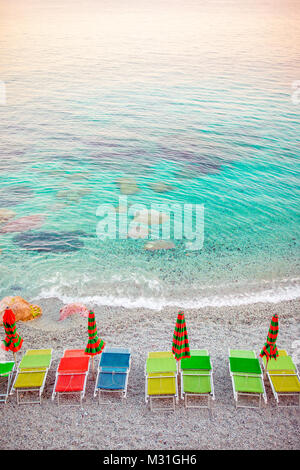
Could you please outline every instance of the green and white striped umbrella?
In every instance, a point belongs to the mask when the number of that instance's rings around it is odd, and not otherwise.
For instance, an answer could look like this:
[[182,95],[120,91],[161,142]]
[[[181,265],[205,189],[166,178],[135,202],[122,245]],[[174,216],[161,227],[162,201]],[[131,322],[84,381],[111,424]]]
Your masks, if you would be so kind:
[[272,358],[276,359],[278,355],[278,350],[276,344],[279,329],[278,320],[278,315],[276,314],[272,317],[267,338],[267,342],[264,345],[261,351],[260,356],[261,357],[266,356],[267,361],[271,358]]
[[5,339],[2,342],[1,347],[6,351],[12,351],[14,355],[15,361],[16,359],[15,353],[19,351],[23,343],[23,340],[17,332],[16,325],[16,320],[14,312],[9,308],[7,307],[3,316],[3,324],[6,335]]
[[176,360],[178,361],[184,358],[190,358],[190,351],[188,338],[185,319],[184,312],[179,310],[177,319],[173,336],[172,351],[174,355]]
[[100,354],[105,346],[106,343],[101,339],[98,336],[97,332],[97,328],[95,319],[95,315],[93,311],[89,311],[88,322],[88,334],[89,338],[88,343],[85,350],[85,354],[93,356]]

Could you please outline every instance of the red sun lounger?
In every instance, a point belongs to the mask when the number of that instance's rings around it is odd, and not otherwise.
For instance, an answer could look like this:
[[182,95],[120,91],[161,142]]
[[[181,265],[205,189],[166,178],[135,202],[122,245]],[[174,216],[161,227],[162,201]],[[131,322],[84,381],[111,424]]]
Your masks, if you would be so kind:
[[80,405],[82,405],[82,401],[84,397],[85,393],[87,379],[89,368],[89,356],[72,356],[72,353],[70,357],[62,357],[57,368],[56,377],[52,395],[52,401],[57,395],[57,403],[59,404],[59,396],[65,394],[65,395],[78,394],[80,398]]

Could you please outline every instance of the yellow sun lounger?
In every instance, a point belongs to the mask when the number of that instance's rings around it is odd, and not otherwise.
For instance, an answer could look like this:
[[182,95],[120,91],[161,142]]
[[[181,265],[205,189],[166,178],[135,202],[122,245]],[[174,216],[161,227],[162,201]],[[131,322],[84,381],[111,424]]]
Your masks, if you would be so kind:
[[[276,360],[274,359],[270,359],[267,364],[266,358],[263,356],[263,365],[266,370],[268,379],[278,407],[294,407],[292,406],[300,407],[300,378],[298,370],[291,357],[284,351],[287,354],[282,354],[281,350]],[[297,397],[297,404],[282,404],[282,399],[280,403],[280,397]]]
[[[146,361],[145,372],[145,401],[150,403],[150,411],[166,411],[175,410],[175,404],[178,400],[177,367],[176,361],[174,357],[170,357],[169,353],[165,354],[154,354],[154,358],[150,352]],[[152,402],[157,400],[155,399],[166,400],[171,400],[171,406],[158,407],[154,407]]]
[[[23,357],[18,367],[16,376],[12,388],[11,395],[15,390],[17,394],[17,404],[33,404],[37,403],[41,404],[41,399],[45,384],[49,368],[50,368],[52,360],[52,349],[42,349],[36,350],[28,350]],[[27,401],[21,401],[19,397],[38,392],[38,399]]]

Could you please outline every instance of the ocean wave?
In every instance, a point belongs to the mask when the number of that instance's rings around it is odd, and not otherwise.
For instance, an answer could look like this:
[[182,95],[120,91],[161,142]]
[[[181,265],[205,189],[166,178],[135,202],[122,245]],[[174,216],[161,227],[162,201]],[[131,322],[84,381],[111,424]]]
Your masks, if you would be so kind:
[[89,305],[120,307],[129,309],[142,308],[159,311],[167,307],[175,307],[189,309],[209,307],[224,307],[244,305],[259,303],[277,303],[296,299],[300,297],[300,285],[292,285],[288,286],[265,289],[260,291],[207,296],[200,296],[197,298],[189,299],[177,298],[169,299],[162,297],[146,297],[142,296],[134,298],[110,295],[100,295],[72,296],[64,294],[56,287],[52,287],[48,289],[44,289],[36,299],[57,298],[65,304],[74,302],[78,302]]

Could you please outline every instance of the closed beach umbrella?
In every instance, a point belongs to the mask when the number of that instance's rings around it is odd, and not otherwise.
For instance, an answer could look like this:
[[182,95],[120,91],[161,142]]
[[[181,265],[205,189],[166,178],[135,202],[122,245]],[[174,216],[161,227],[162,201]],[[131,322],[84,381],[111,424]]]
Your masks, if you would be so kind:
[[177,319],[173,336],[172,351],[174,355],[176,360],[178,361],[184,358],[190,358],[190,351],[188,338],[185,319],[184,312],[179,310]]
[[[89,311],[88,322],[88,334],[89,338],[88,343],[85,350],[85,354],[92,356],[92,360],[93,359],[95,355],[101,354],[102,351],[106,343],[98,337],[97,330],[96,322],[95,319],[95,315],[93,311]],[[93,362],[93,372],[94,370],[94,360]]]
[[266,374],[269,359],[272,358],[276,359],[278,355],[278,350],[276,344],[279,329],[278,320],[278,315],[276,314],[272,317],[269,331],[267,337],[267,341],[264,345],[261,351],[260,356],[261,357],[266,356],[267,363],[266,361],[265,376]]
[[15,353],[20,350],[21,346],[22,346],[23,340],[17,332],[16,325],[16,320],[14,312],[8,307],[6,307],[5,312],[3,316],[3,322],[4,328],[6,335],[5,339],[2,342],[1,347],[6,351],[11,351],[14,353],[14,357],[16,361]]

